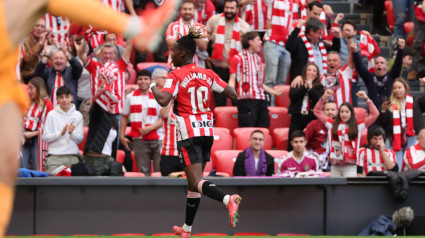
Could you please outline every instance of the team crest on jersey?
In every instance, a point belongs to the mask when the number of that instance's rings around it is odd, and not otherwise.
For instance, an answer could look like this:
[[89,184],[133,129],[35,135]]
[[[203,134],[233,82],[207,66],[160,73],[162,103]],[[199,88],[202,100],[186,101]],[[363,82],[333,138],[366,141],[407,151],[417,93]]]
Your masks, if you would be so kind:
[[208,127],[213,127],[213,121],[196,121],[192,122],[192,128]]
[[306,164],[308,163],[304,164],[304,170],[306,171],[310,170],[310,168],[308,164]]

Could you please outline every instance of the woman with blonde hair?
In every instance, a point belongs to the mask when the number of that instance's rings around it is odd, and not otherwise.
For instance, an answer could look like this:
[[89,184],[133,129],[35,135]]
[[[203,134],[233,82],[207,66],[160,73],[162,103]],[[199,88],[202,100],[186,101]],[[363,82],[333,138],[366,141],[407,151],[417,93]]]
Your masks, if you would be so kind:
[[41,77],[34,77],[29,81],[28,86],[28,95],[30,100],[28,103],[27,110],[26,114],[24,118],[24,130],[23,135],[25,140],[21,150],[22,156],[22,167],[28,169],[39,170],[39,144],[40,128],[42,128],[46,117],[48,112],[53,109],[52,103],[50,101],[47,95],[46,88],[44,81]]
[[376,123],[384,128],[387,136],[386,143],[386,147],[392,147],[395,152],[397,160],[397,163],[400,169],[402,168],[403,155],[406,149],[416,143],[416,135],[424,126],[420,109],[414,101],[413,97],[409,94],[410,88],[407,82],[402,78],[398,78],[393,81],[391,96],[389,100],[382,102],[381,111]]

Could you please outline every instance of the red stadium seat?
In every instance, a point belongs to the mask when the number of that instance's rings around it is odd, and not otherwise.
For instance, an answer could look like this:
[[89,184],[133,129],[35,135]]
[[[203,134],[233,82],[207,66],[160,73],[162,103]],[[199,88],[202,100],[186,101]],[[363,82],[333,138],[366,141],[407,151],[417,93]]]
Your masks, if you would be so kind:
[[264,151],[266,152],[275,158],[281,158],[289,153],[287,152],[289,151],[284,150],[268,150]]
[[361,136],[359,148],[360,147],[364,146],[362,145],[367,145],[369,144],[367,139],[367,135],[368,131],[366,128],[364,131],[363,129]]
[[366,109],[359,107],[354,107],[354,110],[357,122],[358,121],[363,121],[367,116],[368,115]]
[[404,31],[406,34],[412,31],[413,31],[414,27],[414,22],[405,22],[404,25]]
[[270,124],[269,131],[273,131],[275,128],[279,128],[288,127],[289,129],[291,118],[291,117],[288,113],[288,109],[284,107],[268,107],[270,119]]
[[211,156],[212,168],[215,168],[215,157],[214,152],[218,150],[229,150],[233,149],[233,137],[231,136],[230,131],[228,128],[216,127],[214,129],[214,143],[211,149]]
[[131,157],[133,164],[133,172],[139,172],[139,171],[136,161],[134,153],[134,151],[131,151]]
[[78,144],[79,149],[80,151],[84,151],[85,144],[87,139],[88,129],[88,127],[84,127],[84,138],[82,142]]
[[214,116],[216,120],[216,126],[219,127],[223,127],[229,129],[232,133],[234,129],[238,127],[238,112],[237,107],[231,106],[224,106],[222,107],[216,107],[214,110]]
[[198,234],[194,234],[191,236],[229,236],[225,233],[196,233]]
[[125,172],[124,175],[124,177],[145,177],[144,173],[138,172]]
[[116,153],[116,161],[121,163],[122,165],[124,162],[125,156],[125,152],[122,150],[118,149]]
[[266,150],[267,153],[274,157],[274,161],[275,173],[277,173],[281,170],[277,168],[280,166],[279,165],[279,161],[284,161],[281,158],[287,154],[288,154],[288,151],[284,150]]
[[233,236],[271,236],[267,233],[257,232],[241,232],[237,233],[234,233]]
[[288,85],[275,85],[273,89],[282,91],[284,93],[280,96],[275,96],[275,106],[279,107],[283,107],[288,108],[289,106],[290,101],[289,94],[290,86]]
[[141,233],[119,233],[115,234],[111,234],[111,236],[146,236],[145,234]]
[[273,132],[273,136],[276,146],[277,149],[280,150],[287,150],[288,144],[289,132],[289,128],[276,128]]
[[140,70],[151,68],[149,67],[160,66],[165,67],[168,72],[170,68],[170,65],[168,63],[154,62],[141,62],[143,63],[138,63],[137,66],[137,71],[141,71]]
[[216,168],[217,172],[221,172],[229,174],[229,176],[233,176],[233,169],[237,156],[242,150],[220,150],[215,152],[215,155],[217,159],[217,163]]
[[273,144],[273,140],[267,128],[246,127],[242,128],[238,128],[234,129],[233,133],[236,140],[235,147],[235,149],[240,150],[245,150],[249,145],[249,139],[252,132],[252,131],[257,130],[261,130],[264,134],[265,139],[263,149],[267,150],[272,149]]
[[393,32],[394,30],[395,20],[395,16],[393,4],[391,0],[386,0],[384,4],[387,12],[387,22],[389,27]]

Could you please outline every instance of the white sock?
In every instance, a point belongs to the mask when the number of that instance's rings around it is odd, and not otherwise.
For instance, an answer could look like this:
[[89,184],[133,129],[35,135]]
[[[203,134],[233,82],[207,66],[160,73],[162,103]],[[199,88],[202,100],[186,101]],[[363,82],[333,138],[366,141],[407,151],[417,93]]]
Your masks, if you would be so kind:
[[229,201],[230,195],[225,195],[225,197],[223,199],[223,203],[226,207],[227,206]]
[[191,232],[191,226],[189,226],[185,224],[184,223],[183,227],[182,227],[185,232]]

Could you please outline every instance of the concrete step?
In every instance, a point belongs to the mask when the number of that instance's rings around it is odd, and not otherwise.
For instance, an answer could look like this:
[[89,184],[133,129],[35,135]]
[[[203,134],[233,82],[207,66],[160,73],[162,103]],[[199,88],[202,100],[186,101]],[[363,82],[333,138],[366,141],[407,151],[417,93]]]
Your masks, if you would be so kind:
[[331,6],[334,13],[350,13],[350,4],[348,2],[338,1],[325,1],[324,4],[327,4]]

